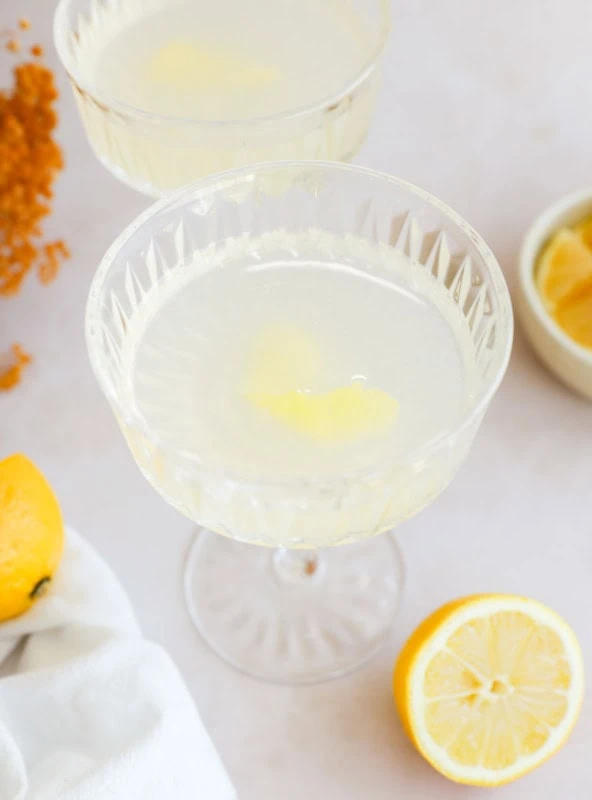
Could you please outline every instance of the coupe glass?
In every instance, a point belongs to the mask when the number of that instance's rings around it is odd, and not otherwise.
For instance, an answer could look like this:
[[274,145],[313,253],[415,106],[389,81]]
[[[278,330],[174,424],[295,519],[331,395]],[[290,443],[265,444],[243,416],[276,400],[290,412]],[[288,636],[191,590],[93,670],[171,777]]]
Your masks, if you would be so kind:
[[[86,326],[91,363],[142,473],[170,503],[201,526],[189,555],[185,576],[186,596],[193,622],[217,654],[247,674],[279,682],[314,682],[347,672],[372,656],[392,627],[403,579],[400,555],[391,535],[382,535],[418,512],[442,492],[463,462],[489,403],[505,372],[511,348],[513,321],[508,289],[493,254],[474,230],[453,211],[427,193],[403,181],[360,168],[335,163],[285,162],[258,165],[212,176],[153,205],[122,233],[104,257],[90,289]],[[367,248],[369,270],[372,258],[387,259],[401,250],[415,281],[448,293],[453,314],[465,331],[476,367],[475,388],[453,427],[417,448],[356,474],[344,462],[342,473],[322,478],[268,479],[234,473],[191,452],[161,442],[138,408],[134,396],[133,364],[135,344],[129,342],[137,322],[152,313],[150,303],[199,258],[200,269],[222,269],[229,252],[260,264],[274,258],[297,268],[303,248],[307,262],[330,262],[337,241],[345,247]]]
[[[344,70],[342,86],[335,92],[307,106],[265,117],[218,121],[169,117],[125,104],[112,97],[103,96],[96,86],[94,66],[102,49],[120,30],[144,15],[180,4],[180,0],[60,0],[55,16],[54,35],[57,51],[70,79],[89,141],[97,157],[119,180],[148,195],[158,197],[208,174],[270,159],[327,159],[348,161],[356,154],[367,134],[379,82],[379,60],[388,36],[390,20],[390,0],[318,0],[319,5],[343,7],[354,18],[367,46],[365,58],[358,68]],[[277,33],[278,37],[289,35],[290,1],[286,0],[286,29]],[[302,42],[302,58],[306,60],[306,42]],[[253,14],[258,14],[257,3],[253,3]]]

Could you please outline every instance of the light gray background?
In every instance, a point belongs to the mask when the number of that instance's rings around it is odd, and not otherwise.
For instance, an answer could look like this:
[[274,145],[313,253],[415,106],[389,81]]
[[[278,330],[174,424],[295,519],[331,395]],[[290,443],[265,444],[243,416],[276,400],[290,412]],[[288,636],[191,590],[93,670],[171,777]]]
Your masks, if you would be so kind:
[[[22,449],[44,468],[60,496],[67,519],[94,543],[123,581],[147,635],[165,646],[179,665],[243,800],[440,798],[454,800],[490,797],[488,791],[458,787],[438,776],[405,742],[392,706],[390,687],[391,667],[402,642],[425,615],[443,602],[467,592],[515,592],[539,598],[566,616],[578,632],[588,664],[592,666],[592,446],[592,407],[563,388],[536,363],[518,328],[511,366],[468,460],[451,487],[435,504],[398,531],[410,577],[402,610],[388,646],[369,665],[351,677],[308,689],[265,686],[237,674],[214,657],[193,631],[181,597],[181,566],[191,535],[191,524],[171,509],[147,485],[136,468],[88,366],[83,335],[83,314],[89,281],[108,244],[146,204],[145,199],[119,184],[96,162],[86,142],[66,80],[60,71],[61,138],[69,165],[59,184],[51,229],[69,241],[74,255],[53,287],[42,289],[32,280],[18,299],[0,300],[0,345],[18,338],[36,357],[21,389],[0,397],[0,455]],[[592,183],[592,4],[585,0],[395,0],[394,29],[385,60],[385,82],[371,134],[357,162],[401,176],[430,190],[464,215],[492,245],[512,286],[515,282],[517,250],[525,227],[543,207],[564,193]],[[500,800],[526,798],[583,800],[591,795],[592,702],[587,700],[579,723],[566,749],[534,774],[494,794]],[[24,12],[34,21],[36,37],[49,45],[51,64],[58,66],[51,47],[52,0],[5,0],[0,5],[3,26]],[[4,85],[8,61],[0,60]]]

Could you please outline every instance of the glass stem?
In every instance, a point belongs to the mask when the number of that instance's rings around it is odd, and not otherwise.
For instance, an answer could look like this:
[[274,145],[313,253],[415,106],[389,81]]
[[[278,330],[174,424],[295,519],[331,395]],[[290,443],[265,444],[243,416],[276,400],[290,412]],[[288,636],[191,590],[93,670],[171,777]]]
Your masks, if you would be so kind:
[[273,570],[277,579],[280,583],[295,584],[305,584],[319,577],[321,572],[322,562],[317,551],[313,550],[301,549],[277,548],[274,552],[272,558]]

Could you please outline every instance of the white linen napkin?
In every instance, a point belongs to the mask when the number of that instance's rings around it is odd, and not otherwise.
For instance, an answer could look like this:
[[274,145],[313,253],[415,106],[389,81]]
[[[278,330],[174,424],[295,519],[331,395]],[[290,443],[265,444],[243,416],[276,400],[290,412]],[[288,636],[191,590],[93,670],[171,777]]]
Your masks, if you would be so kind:
[[49,594],[24,615],[0,625],[0,800],[182,800],[231,800],[237,796],[204,728],[188,690],[166,652],[142,638],[127,597],[110,569],[81,537],[69,529],[63,559]]

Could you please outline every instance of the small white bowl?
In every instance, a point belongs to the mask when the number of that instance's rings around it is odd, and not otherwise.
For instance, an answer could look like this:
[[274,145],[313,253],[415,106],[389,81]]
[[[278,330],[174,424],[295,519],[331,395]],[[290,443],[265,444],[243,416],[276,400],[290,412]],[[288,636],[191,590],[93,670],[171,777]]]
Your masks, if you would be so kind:
[[525,235],[519,257],[519,281],[517,310],[526,333],[535,351],[543,363],[567,386],[592,400],[592,351],[576,343],[559,327],[546,310],[535,283],[535,267],[542,248],[551,236],[561,227],[574,225],[587,216],[592,215],[592,187],[563,198],[544,211],[533,223]]

